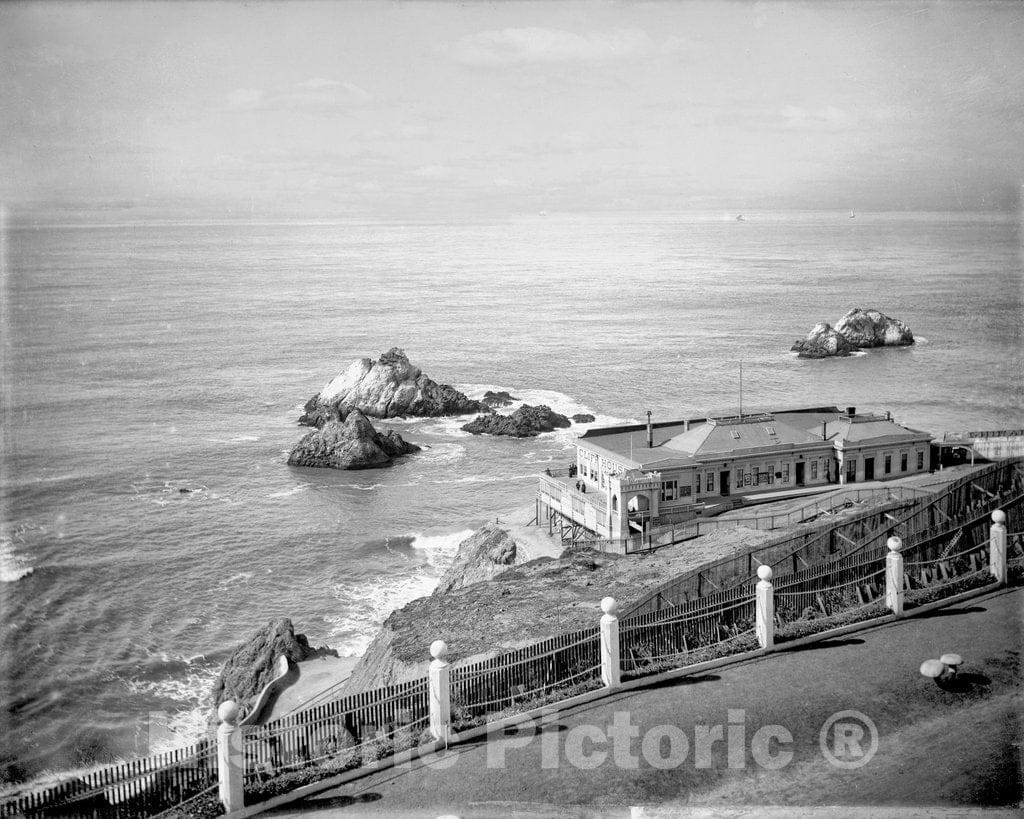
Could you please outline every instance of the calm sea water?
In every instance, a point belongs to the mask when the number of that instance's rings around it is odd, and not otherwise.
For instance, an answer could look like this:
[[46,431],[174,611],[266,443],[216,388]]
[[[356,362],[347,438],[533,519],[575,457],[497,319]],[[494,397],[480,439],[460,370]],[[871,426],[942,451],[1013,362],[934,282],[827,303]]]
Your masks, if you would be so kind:
[[[496,223],[157,222],[97,225],[26,224],[10,219],[4,229],[2,570],[4,746],[0,780],[10,783],[153,751],[147,726],[151,711],[170,715],[170,744],[191,741],[205,719],[209,689],[220,664],[238,640],[273,616],[290,616],[311,639],[357,656],[391,609],[430,590],[463,536],[497,512],[529,502],[538,471],[570,456],[570,431],[524,441],[474,438],[458,430],[464,419],[396,422],[404,436],[429,448],[389,469],[354,473],[289,468],[285,454],[305,431],[294,424],[301,404],[355,359],[399,346],[432,377],[477,396],[494,387],[565,412],[592,411],[602,422],[642,418],[649,408],[656,420],[738,408],[738,369],[742,360],[744,409],[831,403],[892,410],[900,422],[933,431],[1021,426],[1022,228],[1016,215],[791,213],[748,215],[744,222],[717,215],[534,217]],[[921,344],[830,361],[799,361],[787,349],[818,320],[834,321],[853,306],[876,307],[908,322]]]

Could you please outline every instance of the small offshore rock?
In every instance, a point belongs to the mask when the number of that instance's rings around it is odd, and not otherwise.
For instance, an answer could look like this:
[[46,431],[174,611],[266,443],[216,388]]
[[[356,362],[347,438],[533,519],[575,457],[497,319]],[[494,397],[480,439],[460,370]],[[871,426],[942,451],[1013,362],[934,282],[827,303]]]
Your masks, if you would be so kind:
[[571,416],[571,420],[576,423],[590,423],[595,421],[596,419],[594,415],[586,413],[579,413]]
[[483,403],[491,407],[505,407],[509,406],[515,401],[519,399],[511,395],[506,391],[493,391],[487,390],[481,399]]
[[288,458],[288,465],[350,470],[373,468],[389,465],[394,458],[419,451],[420,447],[404,440],[399,434],[392,430],[383,435],[377,432],[363,413],[353,409],[343,421],[336,415],[321,427],[308,433],[296,444]]
[[475,420],[462,426],[462,430],[475,434],[487,434],[514,437],[532,437],[544,432],[552,431],[557,428],[565,428],[571,426],[570,420],[565,416],[555,412],[546,405],[533,406],[524,405],[510,415],[491,414],[478,416]]
[[411,416],[420,417],[450,416],[493,411],[486,403],[469,399],[466,395],[448,385],[439,384],[423,374],[420,368],[412,364],[400,348],[395,347],[385,353],[375,362],[368,358],[362,358],[355,361],[341,374],[306,402],[299,424],[320,427],[336,415],[343,419],[355,409],[370,417],[387,418]]
[[849,356],[855,348],[846,337],[839,333],[830,325],[824,322],[818,322],[804,340],[797,340],[790,350],[797,352],[800,358],[821,358],[837,356]]

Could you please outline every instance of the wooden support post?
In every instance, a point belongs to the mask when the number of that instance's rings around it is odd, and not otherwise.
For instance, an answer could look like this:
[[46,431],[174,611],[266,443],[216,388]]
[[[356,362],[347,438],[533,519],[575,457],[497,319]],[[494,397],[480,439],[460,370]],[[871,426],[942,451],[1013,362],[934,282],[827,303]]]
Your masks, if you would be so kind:
[[759,645],[766,650],[774,645],[774,634],[775,616],[773,594],[773,588],[771,581],[773,573],[770,566],[762,565],[756,570],[760,581],[756,584],[755,591],[756,633]]
[[991,514],[992,522],[990,530],[990,549],[989,570],[999,585],[1005,585],[1008,579],[1007,566],[1007,544],[1006,515],[1003,510],[996,510]]
[[241,810],[244,806],[244,730],[238,723],[239,708],[233,700],[227,700],[218,707],[218,715],[220,722],[217,733],[218,772],[219,780],[219,798],[227,814]]
[[618,608],[615,599],[609,596],[600,601],[603,613],[600,624],[602,680],[605,686],[611,688],[620,685],[621,679],[619,643],[619,623],[617,615]]
[[902,615],[904,602],[904,582],[903,559],[901,552],[903,544],[899,537],[888,538],[887,545],[889,552],[886,559],[886,606],[898,617]]
[[430,647],[430,652],[433,659],[429,666],[428,681],[429,729],[434,739],[448,741],[450,729],[450,665],[445,659],[449,649],[443,640],[435,640]]

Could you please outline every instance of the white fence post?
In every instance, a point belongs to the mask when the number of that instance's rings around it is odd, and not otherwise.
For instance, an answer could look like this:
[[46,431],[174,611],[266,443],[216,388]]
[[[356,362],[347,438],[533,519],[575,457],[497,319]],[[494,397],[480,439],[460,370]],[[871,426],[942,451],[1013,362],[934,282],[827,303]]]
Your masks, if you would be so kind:
[[219,706],[218,715],[220,722],[217,733],[218,772],[219,780],[219,798],[224,807],[226,814],[241,810],[244,806],[244,792],[243,743],[244,729],[238,723],[239,706],[233,701],[228,699]]
[[1001,510],[996,510],[991,514],[992,522],[990,533],[990,557],[989,566],[991,574],[999,585],[1004,585],[1007,581],[1007,539],[1006,516],[1005,512]]
[[771,648],[774,644],[774,611],[773,588],[771,581],[773,574],[771,567],[766,565],[760,565],[757,571],[759,581],[756,585],[756,634],[760,648]]
[[903,558],[901,552],[903,546],[901,538],[893,536],[886,541],[889,552],[886,559],[886,590],[885,599],[886,605],[897,617],[902,616],[904,604],[904,577]]
[[601,655],[602,681],[606,687],[617,687],[621,682],[620,656],[619,649],[619,623],[617,615],[618,608],[617,603],[613,597],[604,597],[601,603],[603,614],[600,621]]
[[448,741],[450,728],[450,665],[445,659],[449,648],[443,640],[435,640],[430,647],[430,653],[433,658],[429,667],[429,728],[434,739]]

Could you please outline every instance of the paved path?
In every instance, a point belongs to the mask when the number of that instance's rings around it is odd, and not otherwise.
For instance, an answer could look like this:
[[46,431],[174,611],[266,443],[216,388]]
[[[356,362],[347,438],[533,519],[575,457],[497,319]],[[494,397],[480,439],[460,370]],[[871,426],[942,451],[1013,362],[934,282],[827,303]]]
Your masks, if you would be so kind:
[[[928,806],[1010,805],[1021,801],[1021,703],[1020,659],[1024,589],[1011,589],[919,618],[877,628],[801,650],[776,654],[682,681],[618,695],[555,717],[541,728],[452,749],[447,756],[386,771],[273,812],[274,816],[558,816],[628,816],[628,806],[650,806],[651,816],[682,808],[779,805]],[[860,767],[845,769],[826,762],[821,745],[822,726],[838,712],[851,709],[867,716],[879,734],[878,752]],[[826,733],[825,746],[844,763],[863,761],[870,746],[870,731],[854,717],[841,717]],[[944,691],[918,673],[920,662],[953,651],[964,656],[960,690]]]

